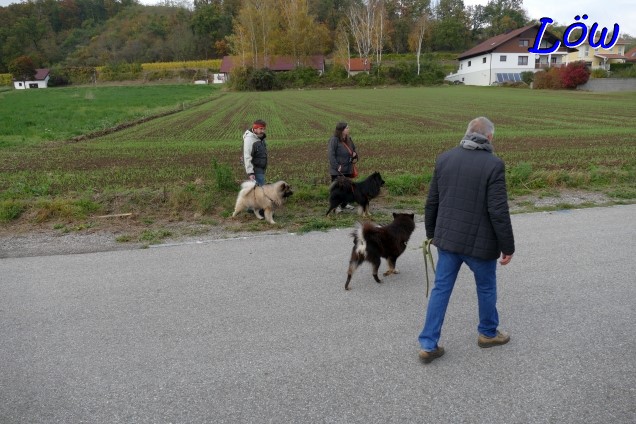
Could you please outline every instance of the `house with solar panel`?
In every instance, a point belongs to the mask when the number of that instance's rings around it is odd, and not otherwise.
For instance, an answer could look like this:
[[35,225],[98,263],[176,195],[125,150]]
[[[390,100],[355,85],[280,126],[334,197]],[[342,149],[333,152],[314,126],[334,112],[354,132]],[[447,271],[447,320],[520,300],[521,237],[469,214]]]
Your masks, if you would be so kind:
[[[548,54],[537,54],[529,52],[529,48],[533,47],[541,26],[540,24],[533,24],[495,36],[458,55],[459,65],[457,72],[446,75],[445,80],[457,84],[485,86],[500,84],[508,82],[521,82],[521,72],[530,71],[534,72],[551,67],[565,66],[568,53],[577,51],[577,49],[569,48],[560,43],[560,47],[555,52]],[[545,49],[551,46],[560,39],[555,35],[546,30],[541,39],[540,49]]]

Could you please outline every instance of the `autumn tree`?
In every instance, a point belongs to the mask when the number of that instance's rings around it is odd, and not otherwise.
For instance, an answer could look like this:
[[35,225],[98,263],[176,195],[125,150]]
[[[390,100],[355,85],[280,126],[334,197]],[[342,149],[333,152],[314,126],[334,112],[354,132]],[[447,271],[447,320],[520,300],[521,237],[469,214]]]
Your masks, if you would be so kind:
[[272,35],[280,23],[280,18],[279,11],[277,6],[278,0],[245,0],[243,6],[240,10],[234,24],[234,34],[228,38],[231,50],[236,54],[242,57],[244,62],[244,66],[250,65],[254,67],[259,67],[260,62],[267,68],[269,58],[273,45]]
[[10,62],[8,67],[9,71],[12,75],[14,79],[24,81],[32,80],[36,74],[35,66],[31,58],[27,56],[21,56]]
[[279,0],[278,5],[280,12],[281,24],[276,34],[275,47],[276,53],[282,55],[289,55],[294,59],[296,63],[302,63],[305,58],[314,54],[320,53],[324,53],[329,40],[329,32],[326,26],[317,23],[313,17],[309,15],[308,5],[307,0]]
[[215,43],[223,39],[231,33],[232,27],[231,21],[232,16],[224,12],[223,6],[223,2],[219,0],[194,0],[194,12],[191,22],[191,27],[197,37],[197,50],[206,58],[210,57],[216,49],[213,49]]
[[523,0],[489,0],[483,11],[483,17],[487,24],[486,32],[486,36],[491,37],[524,26],[528,20],[527,14],[523,7]]
[[388,24],[386,27],[386,32],[389,45],[393,52],[400,53],[406,52],[411,44],[409,40],[414,29],[415,24],[423,14],[429,12],[430,0],[385,0],[384,2]]

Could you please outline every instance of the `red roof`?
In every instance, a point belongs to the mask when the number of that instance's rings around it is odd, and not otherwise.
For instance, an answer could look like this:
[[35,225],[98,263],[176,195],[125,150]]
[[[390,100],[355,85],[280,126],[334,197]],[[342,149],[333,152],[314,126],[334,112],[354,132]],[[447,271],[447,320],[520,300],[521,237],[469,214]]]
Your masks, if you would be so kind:
[[[536,28],[537,33],[541,26],[540,24],[533,24],[504,33],[491,38],[464,52],[457,56],[459,60],[483,54],[492,52],[505,43],[525,33],[525,32]],[[555,35],[546,30],[543,39],[553,42],[559,39]],[[567,51],[562,44],[557,51],[565,53]],[[568,51],[577,51],[574,49],[568,49]]]
[[[324,71],[324,55],[313,55],[315,56],[310,56],[301,61],[294,61],[294,59],[288,56],[280,56],[266,57],[266,63],[259,59],[258,68],[267,68],[273,71],[287,71],[292,70],[300,66],[306,66],[320,71]],[[225,56],[222,60],[220,71],[222,73],[230,73],[233,68],[239,66],[243,66],[243,62],[239,56]],[[253,63],[249,61],[245,65],[249,66]]]
[[631,61],[636,61],[636,46],[625,53],[625,56],[626,60]]
[[43,69],[36,69],[36,73],[33,80],[35,81],[40,80],[45,80],[48,75],[49,75],[50,71],[50,70],[46,68],[41,68]]
[[349,60],[349,71],[369,71],[371,67],[371,65],[370,60],[361,58],[353,58]]

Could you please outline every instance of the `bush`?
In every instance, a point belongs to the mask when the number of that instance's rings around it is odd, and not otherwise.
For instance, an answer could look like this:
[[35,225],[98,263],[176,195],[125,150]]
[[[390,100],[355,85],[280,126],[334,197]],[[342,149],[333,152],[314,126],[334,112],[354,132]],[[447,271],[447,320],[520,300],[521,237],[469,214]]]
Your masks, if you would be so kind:
[[513,188],[518,188],[526,186],[526,189],[531,176],[533,172],[533,168],[531,164],[527,162],[522,162],[513,167],[509,168],[508,173],[508,184]]
[[414,62],[399,61],[396,65],[388,68],[387,73],[388,77],[401,84],[408,85],[413,75],[417,75],[416,65],[412,66]]
[[590,76],[593,78],[606,78],[608,77],[608,73],[607,71],[603,69],[598,68],[593,70],[592,69]]
[[611,73],[611,76],[617,78],[636,78],[636,66],[631,66],[633,67],[629,67],[618,70]]
[[8,86],[12,85],[12,75],[10,74],[0,74],[0,86]]
[[546,71],[540,71],[534,74],[534,89],[558,89],[562,88],[561,77],[560,72],[558,68],[551,68]]
[[561,68],[561,82],[563,87],[569,89],[574,89],[581,85],[586,83],[589,79],[590,75],[590,71],[586,65],[584,61],[578,61],[567,64],[565,68]]
[[12,200],[0,202],[0,222],[7,222],[18,219],[22,214],[26,208],[24,204]]
[[57,81],[53,81],[53,85],[58,86],[58,82],[61,84],[65,82],[69,84],[85,84],[94,82],[97,74],[96,68],[91,66],[84,66],[72,67],[53,68],[51,71],[51,77],[50,84],[55,78],[60,79]]
[[281,73],[279,78],[282,86],[289,88],[298,88],[310,86],[317,84],[319,80],[319,75],[315,69],[307,67],[299,67],[288,72]]
[[142,74],[142,67],[140,63],[126,63],[122,62],[120,63],[108,64],[103,67],[102,68],[99,74],[99,79],[103,81],[116,81],[137,80]]
[[280,88],[280,82],[278,81],[274,72],[267,68],[262,69],[254,70],[250,76],[248,81],[253,88],[258,91],[269,91]]
[[613,72],[621,71],[626,70],[630,70],[636,68],[635,64],[633,63],[628,62],[626,63],[611,63],[610,66],[610,71]]
[[530,85],[534,80],[535,73],[532,71],[525,71],[520,74],[522,80],[525,84]]
[[234,90],[241,91],[269,91],[282,88],[282,85],[280,80],[274,72],[267,68],[257,69],[250,67],[237,67],[232,71],[230,79],[230,85]]
[[213,159],[212,164],[213,173],[215,178],[215,185],[218,191],[236,191],[236,183],[233,177],[233,173],[231,167],[225,164],[219,164],[216,159]]

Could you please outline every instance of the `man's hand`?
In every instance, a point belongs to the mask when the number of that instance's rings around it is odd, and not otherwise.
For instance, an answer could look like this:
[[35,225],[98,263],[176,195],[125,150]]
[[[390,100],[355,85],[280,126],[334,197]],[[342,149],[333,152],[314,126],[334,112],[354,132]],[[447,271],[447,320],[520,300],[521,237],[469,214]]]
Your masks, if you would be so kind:
[[510,255],[502,254],[501,259],[499,262],[501,265],[507,265],[512,260],[512,256],[514,255]]
[[251,174],[248,176],[250,180],[254,181],[255,179],[255,174]]

